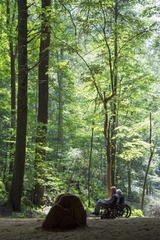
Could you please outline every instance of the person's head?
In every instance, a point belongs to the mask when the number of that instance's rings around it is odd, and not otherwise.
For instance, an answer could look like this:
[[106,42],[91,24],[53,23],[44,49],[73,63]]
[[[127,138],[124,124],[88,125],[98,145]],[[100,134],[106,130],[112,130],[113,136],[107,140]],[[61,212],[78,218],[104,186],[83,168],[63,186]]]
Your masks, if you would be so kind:
[[122,191],[119,189],[118,188],[116,192],[118,195],[122,195]]
[[116,193],[116,187],[114,186],[112,186],[111,189],[112,194]]

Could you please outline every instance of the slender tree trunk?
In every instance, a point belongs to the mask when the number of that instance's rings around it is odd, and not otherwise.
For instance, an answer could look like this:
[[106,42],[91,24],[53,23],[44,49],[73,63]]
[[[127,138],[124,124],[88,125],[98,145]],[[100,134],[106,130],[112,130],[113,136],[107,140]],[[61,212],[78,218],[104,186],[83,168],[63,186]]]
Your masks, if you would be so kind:
[[130,163],[129,161],[127,165],[128,167],[128,196],[130,199],[131,195],[131,170]]
[[151,145],[152,143],[152,117],[150,112],[150,155],[146,171],[144,180],[143,189],[142,196],[141,205],[141,209],[143,212],[144,204],[144,200],[146,188],[148,174],[150,166],[154,153],[156,145],[156,143],[153,147],[153,149]]
[[28,18],[27,11],[27,0],[18,0],[18,95],[17,118],[17,122],[16,145],[16,152],[14,164],[14,168],[12,184],[9,198],[9,202],[11,206],[14,211],[20,211],[21,209],[21,199],[23,188],[24,169],[25,165],[26,142],[26,138],[27,116],[27,80],[28,76],[27,55],[27,16]]
[[38,206],[40,206],[41,205],[44,192],[45,172],[45,167],[44,163],[46,159],[46,149],[45,151],[46,143],[47,132],[48,114],[48,73],[49,57],[50,35],[50,21],[49,23],[50,17],[50,10],[51,9],[47,8],[51,6],[51,0],[42,0],[42,9],[44,9],[44,11],[42,15],[41,32],[40,47],[40,54],[39,58],[40,62],[39,67],[39,92],[38,115],[38,124],[37,131],[36,144],[35,167],[35,187],[33,195],[33,203]]
[[[89,208],[91,203],[90,201],[90,197],[91,193],[90,189],[91,185],[90,182],[91,178],[91,174],[92,160],[93,145],[94,135],[94,130],[95,122],[93,119],[92,124],[91,134],[90,147],[89,161],[88,168],[88,180],[87,184],[88,194],[88,206]],[[97,105],[96,103],[96,99],[95,102],[94,115],[96,112]]]
[[[106,48],[108,51],[108,64],[110,71],[110,80],[111,90],[112,94],[107,99],[104,92],[104,96],[103,101],[105,113],[104,130],[104,134],[106,141],[106,146],[107,166],[107,183],[108,191],[109,195],[111,191],[110,189],[112,185],[115,183],[115,166],[116,146],[116,135],[115,137],[116,131],[115,131],[117,124],[117,119],[116,98],[113,98],[116,96],[117,86],[117,33],[116,29],[117,25],[118,10],[117,5],[117,0],[115,0],[114,19],[115,38],[114,43],[114,57],[113,59],[112,52],[112,51],[108,42],[108,40],[106,36],[107,28],[106,30],[107,24],[106,16],[102,3],[101,6],[104,20],[103,31]],[[109,107],[109,102],[110,104],[110,110]],[[110,111],[110,115],[109,117],[109,113]]]
[[10,55],[11,63],[11,129],[13,130],[11,139],[10,150],[11,148],[10,155],[10,160],[9,173],[13,173],[13,163],[15,156],[15,137],[14,133],[16,122],[16,89],[15,85],[16,81],[15,62],[15,56],[13,52],[14,52],[13,48],[13,44],[14,43],[10,42],[10,49],[11,57]]
[[[63,171],[63,169],[60,163],[61,162],[61,158],[63,150],[63,88],[64,74],[62,69],[60,68],[59,67],[57,74],[58,90],[57,88],[58,106],[58,116],[57,133],[58,131],[57,145],[55,157],[56,160],[57,158],[57,161],[55,161],[55,166],[56,166],[58,171]],[[63,49],[60,49],[60,51],[57,51],[56,55],[56,59],[58,63],[61,61],[63,61],[64,54],[63,53]]]
[[94,131],[94,122],[92,122],[91,136],[91,140],[90,153],[89,157],[88,172],[88,180],[87,184],[88,194],[88,207],[90,207],[91,203],[91,196],[90,198],[91,194],[90,187],[91,173],[92,159],[93,145]]
[[[11,29],[10,25],[12,25],[15,19],[15,12],[11,17],[10,6],[10,0],[7,0],[7,24],[9,35],[9,41],[10,59],[11,77],[11,129],[13,130],[11,135],[10,152],[10,159],[9,170],[9,174],[13,174],[13,166],[15,155],[15,137],[14,133],[16,126],[16,83],[16,75],[15,64],[15,60],[17,53],[17,46],[14,47]],[[17,4],[15,1],[14,7],[15,11],[17,7]],[[15,44],[16,46],[16,43]]]
[[[61,152],[63,148],[63,73],[61,69],[60,69],[57,75],[58,83],[58,105],[59,103],[58,112],[58,141],[57,146],[58,144],[57,149],[57,156],[59,159],[59,152]],[[60,58],[59,55],[57,60],[59,61],[59,57],[61,61],[62,59],[63,61],[63,49],[61,49],[60,52]]]
[[107,182],[108,194],[110,195],[111,188],[112,184],[112,165],[111,150],[111,146],[110,129],[110,124],[108,115],[107,102],[104,102],[105,115],[104,130],[104,134],[106,141],[106,149],[107,165]]
[[9,41],[10,61],[11,82],[11,121],[10,125],[12,132],[11,131],[10,143],[9,148],[10,146],[9,153],[9,163],[6,161],[4,170],[3,181],[5,184],[6,189],[9,190],[9,187],[10,183],[13,173],[13,168],[15,156],[15,144],[16,138],[15,134],[16,124],[16,90],[15,86],[16,76],[15,64],[15,60],[17,53],[17,47],[18,46],[14,47],[12,34],[13,29],[11,29],[11,26],[13,26],[13,23],[15,19],[15,13],[17,10],[17,2],[14,3],[14,10],[15,10],[12,15],[10,9],[10,0],[6,0],[6,7],[7,21],[6,21],[8,36]]
[[115,176],[116,158],[116,131],[118,115],[117,110],[117,97],[116,99],[117,91],[117,84],[118,76],[117,78],[118,67],[117,63],[118,53],[118,40],[117,31],[117,27],[118,11],[117,0],[115,2],[114,20],[115,31],[114,48],[114,69],[113,84],[113,88],[114,96],[113,101],[111,104],[112,119],[111,124],[111,149],[112,167],[112,185],[115,185]]

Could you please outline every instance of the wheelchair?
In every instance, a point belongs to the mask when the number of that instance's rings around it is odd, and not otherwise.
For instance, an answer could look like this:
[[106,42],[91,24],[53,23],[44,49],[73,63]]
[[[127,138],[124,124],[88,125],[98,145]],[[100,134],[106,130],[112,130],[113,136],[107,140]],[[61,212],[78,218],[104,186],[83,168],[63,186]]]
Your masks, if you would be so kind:
[[105,218],[109,219],[113,219],[118,217],[122,217],[123,215],[123,208],[122,206],[117,204],[118,205],[114,204],[104,204],[103,209],[101,213],[101,219],[105,219]]
[[123,216],[122,214],[123,217],[128,218],[130,217],[132,212],[131,211],[131,207],[130,206],[126,204],[122,204],[121,206],[123,209]]
[[104,204],[101,212],[101,219],[114,219],[118,217],[122,217],[129,218],[131,215],[131,208],[126,204]]

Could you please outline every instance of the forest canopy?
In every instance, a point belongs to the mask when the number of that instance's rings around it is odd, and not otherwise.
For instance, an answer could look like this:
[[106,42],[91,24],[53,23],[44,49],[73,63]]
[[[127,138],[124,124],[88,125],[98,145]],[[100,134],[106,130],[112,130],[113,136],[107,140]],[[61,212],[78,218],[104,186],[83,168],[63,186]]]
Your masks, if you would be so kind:
[[146,203],[154,200],[156,204],[160,190],[159,136],[160,132],[160,112],[159,108],[160,96],[160,72],[159,68],[160,60],[160,4],[158,0],[111,0],[107,1],[99,0],[75,1],[62,0],[58,1],[44,0],[2,0],[0,4],[1,15],[0,62],[0,126],[1,130],[0,141],[0,203],[10,205],[14,211],[20,211],[22,206],[41,206],[53,201],[57,195],[63,192],[69,192],[79,195],[87,208],[91,208],[98,198],[106,198],[110,193],[110,188],[113,184],[122,190],[126,200],[132,205],[151,215],[151,211],[145,209]]

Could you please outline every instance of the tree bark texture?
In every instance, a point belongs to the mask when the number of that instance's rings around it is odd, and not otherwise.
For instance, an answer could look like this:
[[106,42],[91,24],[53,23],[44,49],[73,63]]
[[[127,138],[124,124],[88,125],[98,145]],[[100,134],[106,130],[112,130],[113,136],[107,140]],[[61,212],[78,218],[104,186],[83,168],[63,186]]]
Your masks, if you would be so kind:
[[21,209],[21,199],[23,188],[23,182],[25,162],[26,144],[26,137],[27,115],[27,81],[28,77],[27,54],[27,16],[28,18],[27,11],[27,0],[18,0],[18,92],[17,115],[17,121],[16,144],[16,151],[14,165],[13,178],[10,195],[10,202],[12,207],[14,211],[20,211]]
[[38,206],[41,205],[43,195],[44,191],[44,186],[43,182],[45,181],[45,176],[43,168],[43,164],[46,158],[46,153],[45,149],[46,145],[47,125],[48,121],[48,73],[49,57],[50,35],[50,10],[51,9],[47,8],[51,6],[51,0],[42,0],[42,9],[44,9],[42,16],[41,29],[40,49],[39,62],[39,71],[38,73],[39,77],[38,88],[39,86],[38,107],[38,124],[37,128],[36,145],[35,168],[36,175],[35,178],[36,183],[34,192],[33,203]]

